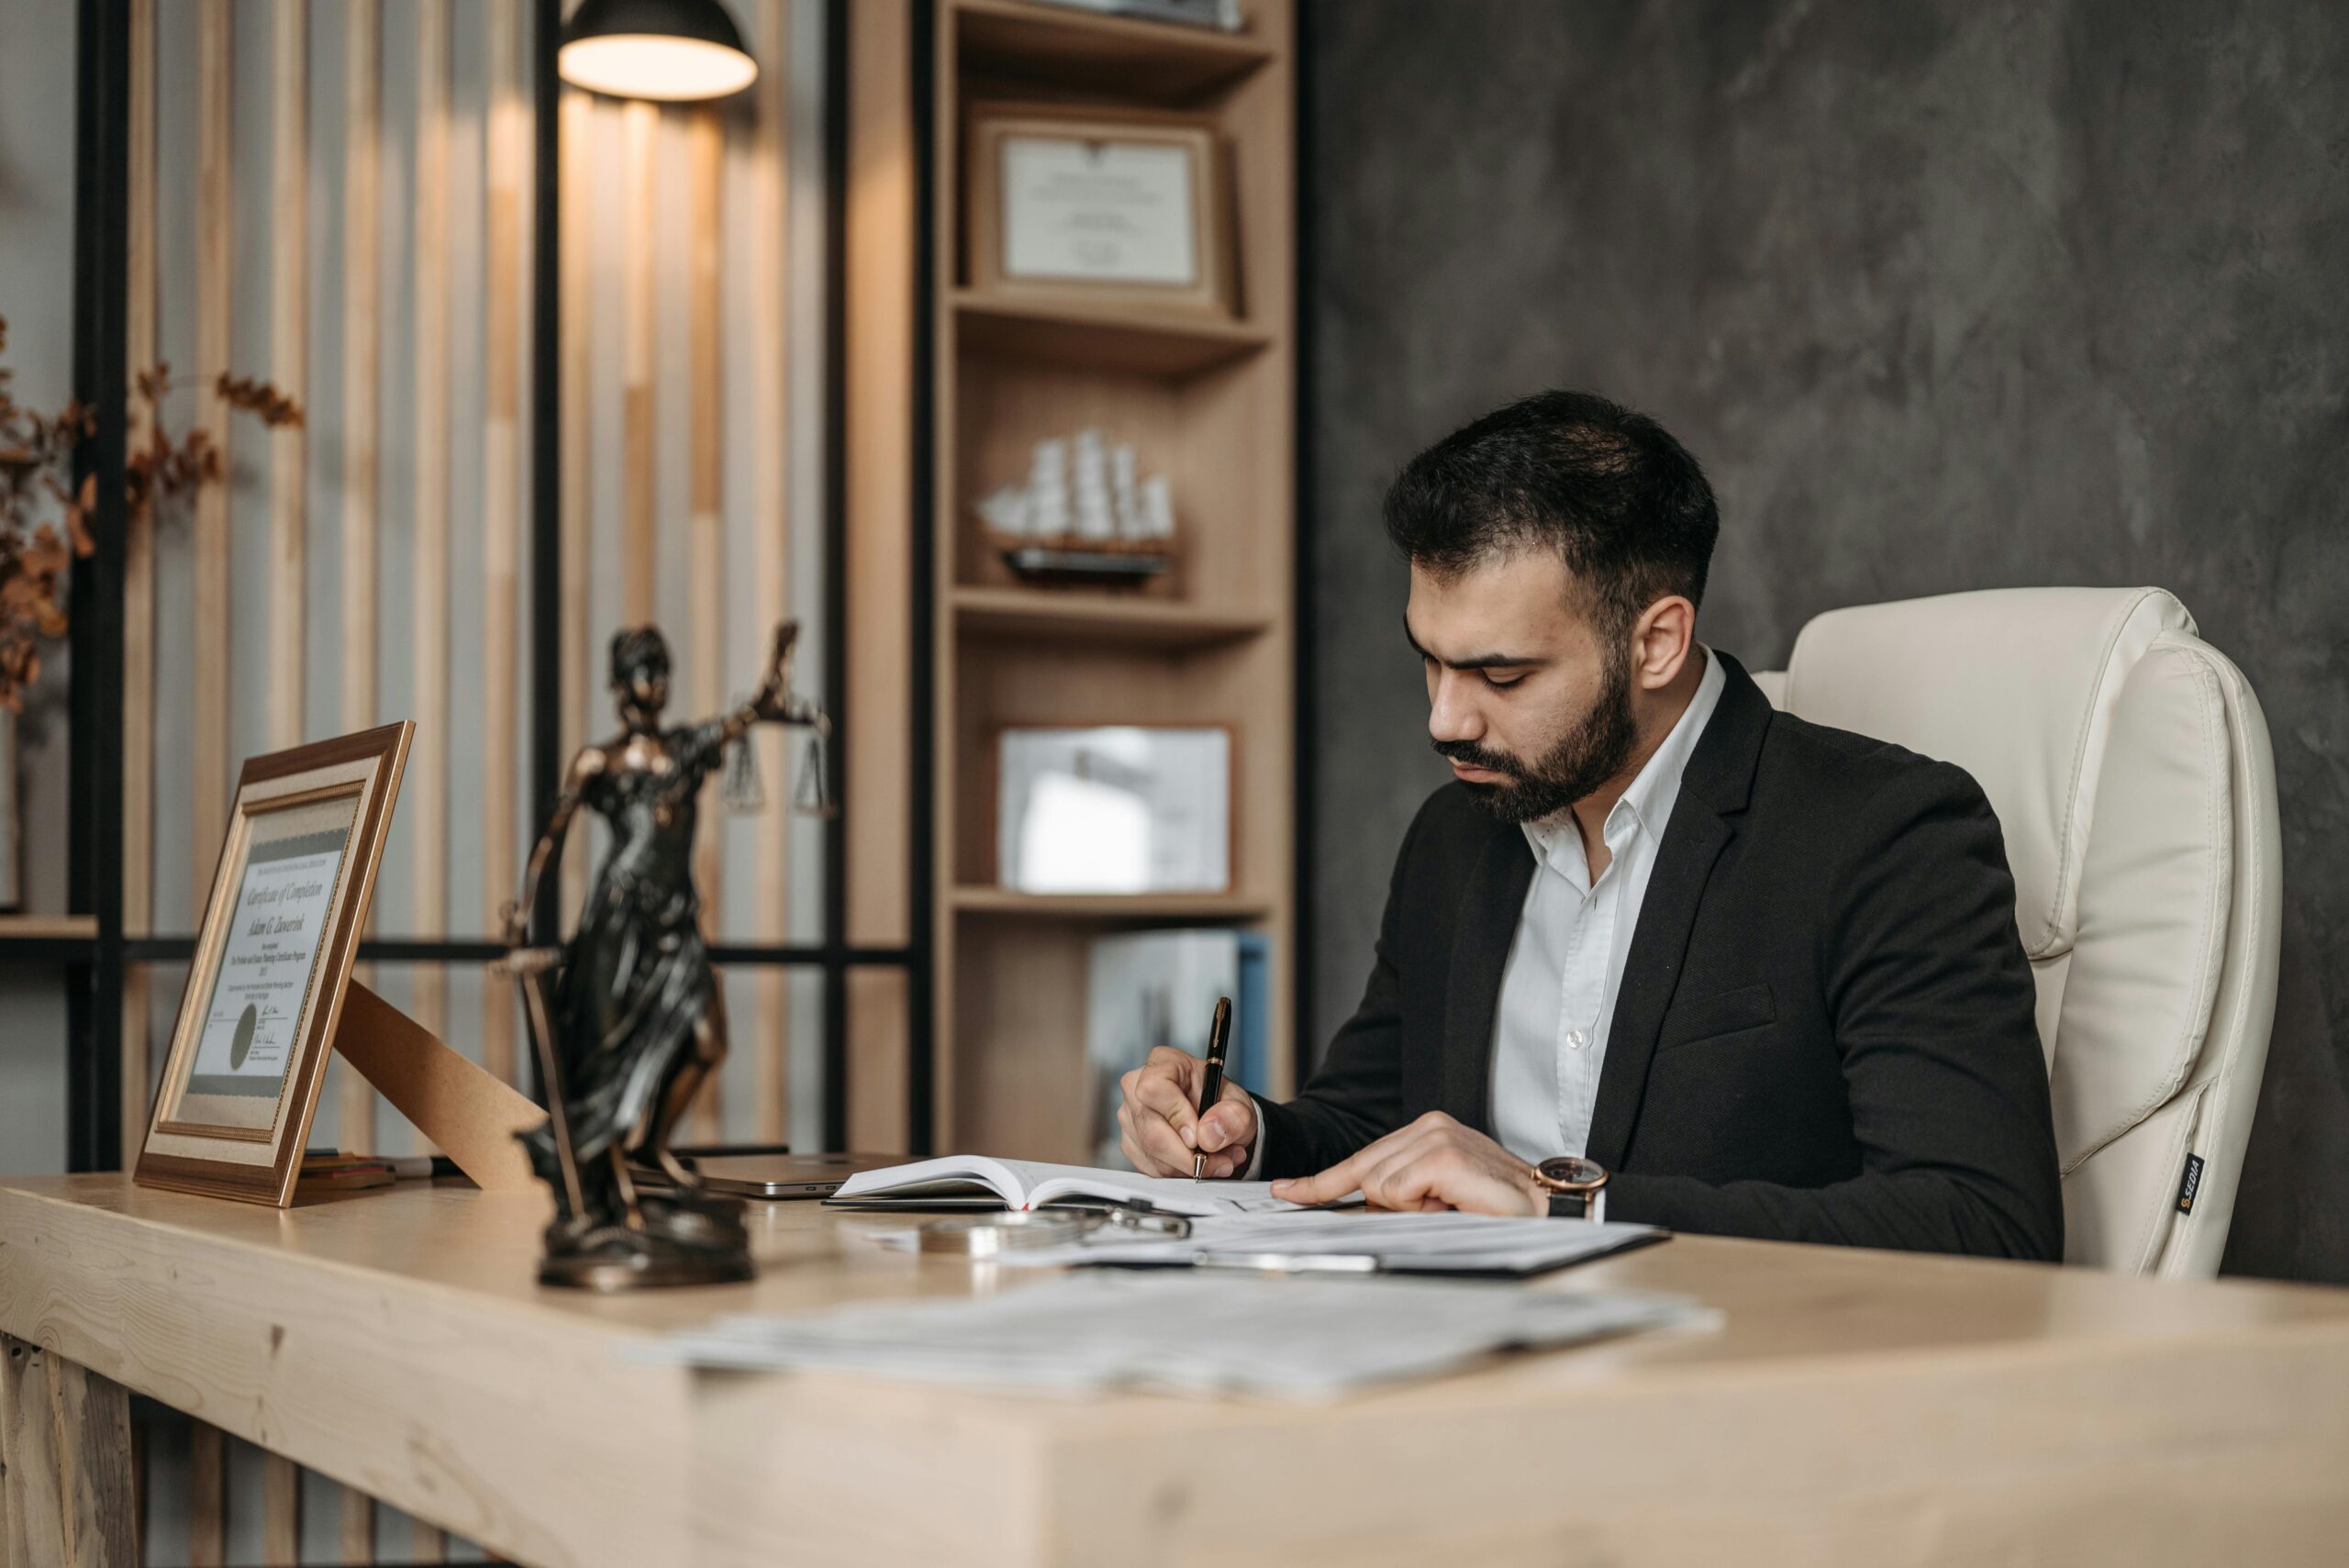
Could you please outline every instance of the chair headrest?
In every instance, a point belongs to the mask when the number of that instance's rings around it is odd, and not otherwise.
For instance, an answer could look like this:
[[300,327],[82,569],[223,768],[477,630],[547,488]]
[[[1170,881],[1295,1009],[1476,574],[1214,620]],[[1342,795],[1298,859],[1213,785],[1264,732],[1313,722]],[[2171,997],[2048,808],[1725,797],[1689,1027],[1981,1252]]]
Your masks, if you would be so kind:
[[1799,636],[1786,673],[1786,707],[1809,720],[1889,740],[1967,769],[1984,790],[2001,824],[2017,887],[2017,922],[2026,951],[2035,960],[2067,952],[2077,933],[2081,871],[2105,745],[2121,687],[2147,648],[2165,631],[2194,632],[2192,617],[2175,597],[2160,589],[2025,588],[1966,593],[1835,610],[1810,620]]

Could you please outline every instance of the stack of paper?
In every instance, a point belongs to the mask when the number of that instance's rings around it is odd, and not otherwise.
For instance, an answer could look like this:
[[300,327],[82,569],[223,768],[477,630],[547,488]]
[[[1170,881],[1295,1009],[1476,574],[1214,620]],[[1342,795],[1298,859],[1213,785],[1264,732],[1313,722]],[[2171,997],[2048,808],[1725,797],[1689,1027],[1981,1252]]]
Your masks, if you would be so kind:
[[736,1317],[668,1337],[646,1352],[655,1358],[720,1369],[829,1369],[896,1379],[1080,1390],[1122,1386],[1191,1393],[1234,1392],[1304,1399],[1330,1397],[1353,1388],[1449,1370],[1500,1350],[1563,1345],[1642,1329],[1710,1323],[1714,1316],[1685,1297],[1618,1294],[1580,1294],[1400,1280],[1276,1280],[1230,1274],[1085,1273],[997,1295],[944,1300],[858,1304],[807,1318]]
[[1139,1237],[1131,1230],[1103,1227],[1076,1243],[1006,1255],[1004,1262],[1020,1266],[1086,1264],[1185,1264],[1314,1272],[1341,1269],[1369,1273],[1523,1275],[1546,1272],[1664,1239],[1666,1233],[1649,1226],[1625,1223],[1593,1224],[1543,1218],[1508,1218],[1453,1212],[1402,1213],[1293,1211],[1195,1218],[1185,1240]]

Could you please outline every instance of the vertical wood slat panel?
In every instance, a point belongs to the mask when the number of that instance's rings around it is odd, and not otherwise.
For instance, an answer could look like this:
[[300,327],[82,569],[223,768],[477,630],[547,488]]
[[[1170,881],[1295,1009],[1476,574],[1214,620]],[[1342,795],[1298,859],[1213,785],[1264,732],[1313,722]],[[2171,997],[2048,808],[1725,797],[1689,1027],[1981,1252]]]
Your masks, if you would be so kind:
[[[308,318],[307,257],[308,0],[276,0],[272,29],[272,380],[287,396],[306,404]],[[306,431],[290,425],[271,431],[270,524],[271,528],[269,743],[279,749],[299,745],[305,729]],[[301,1471],[294,1462],[273,1453],[265,1459],[262,1506],[264,1560],[273,1568],[295,1568],[300,1558]]]
[[[415,488],[412,645],[416,731],[404,795],[413,828],[415,935],[425,940],[443,937],[447,929],[448,545],[450,484],[449,96],[451,0],[417,0],[417,50],[414,243],[415,414]],[[446,1034],[446,973],[437,963],[415,966],[409,1011],[418,1024],[437,1035]]]
[[129,1481],[132,1492],[133,1563],[143,1564],[146,1561],[151,1496],[148,1477],[151,1431],[151,1425],[133,1420],[129,1432],[131,1447]]
[[226,1554],[227,1463],[225,1433],[199,1418],[191,1424],[188,1478],[189,1561],[191,1568],[224,1568]]
[[[147,935],[152,928],[155,678],[153,518],[130,519],[125,537],[122,742],[122,918],[128,935]],[[129,17],[129,134],[128,193],[126,357],[130,376],[146,373],[157,359],[157,323],[155,0],[131,0]],[[150,1065],[149,971],[137,964],[126,966],[123,978],[121,1062],[121,1148],[128,1162],[143,1141]],[[136,451],[151,433],[134,391],[126,443]]]
[[653,183],[659,110],[651,103],[634,99],[622,106],[623,295],[623,462],[622,509],[623,617],[631,626],[653,622],[658,605],[655,502],[656,411],[653,383],[654,287],[653,247],[656,236]]
[[125,1387],[28,1340],[0,1333],[0,1468],[7,1472],[6,1498],[0,1500],[0,1562],[37,1568],[130,1568],[137,1551],[135,1478],[128,1461],[135,1445]]
[[[376,584],[379,514],[380,193],[380,0],[351,0],[346,18],[343,99],[345,141],[341,449],[342,554],[340,592],[342,724],[352,732],[375,724],[378,646]],[[376,1149],[374,1093],[361,1073],[345,1070],[340,1082],[341,1146],[361,1152]],[[344,1507],[346,1556],[354,1531],[363,1530],[372,1543],[373,1505],[362,1494],[346,1490]],[[362,971],[356,976],[365,984],[373,976]]]
[[[232,20],[228,0],[204,0],[198,16],[198,189],[195,306],[200,421],[225,461],[230,452],[226,407],[208,384],[228,369],[231,302]],[[202,918],[226,822],[228,727],[228,508],[225,485],[214,484],[198,492],[193,517],[194,616],[191,727],[192,888],[195,918]],[[189,1522],[191,1568],[218,1568],[226,1557],[225,1434],[198,1419],[191,1428]]]
[[[277,0],[272,33],[273,146],[272,380],[296,402],[306,402],[307,301],[307,0]],[[305,728],[306,431],[296,425],[270,431],[271,602],[270,617],[270,744],[280,749],[300,744]]]
[[[787,390],[789,271],[786,206],[789,175],[788,0],[761,0],[758,31],[762,70],[757,83],[751,217],[751,344],[754,480],[752,518],[755,622],[763,636],[787,615],[790,522],[787,464],[790,421]],[[788,831],[792,789],[788,749],[782,731],[767,727],[754,733],[763,775],[777,794],[756,825],[754,937],[763,944],[781,944],[788,940]],[[768,966],[757,974],[756,1065],[753,1076],[757,1140],[783,1141],[790,1127],[788,974]]]
[[[594,99],[582,90],[566,90],[562,98],[559,283],[563,384],[560,399],[561,660],[561,742],[566,760],[584,746],[589,722],[590,673],[597,666],[590,639],[590,496],[592,484],[591,395],[594,362],[589,288],[590,210],[595,193],[590,146]],[[566,917],[582,905],[585,884],[588,837],[583,827],[570,834],[562,856],[560,905]]]
[[[848,862],[858,873],[847,884],[846,937],[855,942],[899,941],[909,934],[907,846],[913,810],[907,779],[908,727],[894,717],[910,712],[908,562],[914,517],[913,261],[917,238],[909,4],[869,2],[850,6],[849,141],[844,437],[848,621],[844,706],[852,717],[844,762],[847,797],[857,805],[846,817]],[[907,995],[902,974],[877,970],[850,972],[849,1148],[885,1151],[907,1148],[905,1054]],[[951,1106],[951,1012],[941,1008],[936,1017],[937,1105]],[[933,961],[940,975],[952,975],[952,921],[941,919]]]
[[301,1469],[294,1461],[273,1452],[263,1455],[263,1562],[267,1568],[298,1568],[301,1559]]
[[[228,406],[211,389],[210,382],[228,368],[232,295],[231,125],[231,17],[229,0],[203,0],[199,18],[198,235],[196,250],[195,332],[201,424],[226,462],[230,450]],[[229,568],[228,503],[226,485],[213,484],[198,492],[194,517],[195,615],[194,619],[192,737],[193,891],[195,917],[201,920],[226,824],[228,806]]]
[[[380,0],[349,0],[346,12],[342,114],[344,132],[341,443],[341,716],[346,730],[358,731],[375,723],[378,647],[376,582],[379,513],[380,197]],[[347,1564],[374,1563],[375,1502],[361,1489],[345,1485],[340,1497],[339,1544],[340,1558]],[[374,1093],[365,1077],[345,1066],[340,1089],[341,1147],[370,1152],[376,1148]],[[366,984],[372,973],[357,975]]]
[[[270,38],[270,130],[273,135],[270,284],[270,359],[276,362],[271,377],[293,401],[307,401],[307,363],[310,360],[310,228],[306,219],[310,192],[310,10],[306,0],[278,0]],[[298,748],[303,733],[303,635],[307,600],[307,433],[298,427],[270,431],[270,745]],[[301,1562],[301,1466],[273,1452],[261,1471],[261,1554],[271,1568],[295,1568]]]
[[[503,907],[514,895],[518,868],[516,789],[518,663],[517,589],[519,546],[519,462],[520,256],[523,203],[524,111],[520,0],[492,0],[489,14],[484,331],[485,362],[482,524],[484,606],[483,632],[484,750],[483,884],[485,930],[499,930]],[[505,984],[484,976],[481,1064],[503,1082],[514,1080],[514,995]]]
[[339,1562],[346,1568],[375,1563],[374,1540],[375,1505],[373,1499],[355,1487],[346,1485],[341,1488],[339,1541]]
[[[689,209],[688,228],[689,600],[693,708],[696,716],[718,713],[726,700],[724,682],[723,435],[723,361],[720,339],[720,183],[723,172],[724,131],[717,109],[697,106],[685,117]],[[696,849],[696,878],[705,934],[715,935],[722,905],[720,838],[725,828],[721,814],[708,813],[702,817]],[[705,1081],[695,1106],[694,1125],[703,1141],[724,1140],[723,1076],[714,1072]]]

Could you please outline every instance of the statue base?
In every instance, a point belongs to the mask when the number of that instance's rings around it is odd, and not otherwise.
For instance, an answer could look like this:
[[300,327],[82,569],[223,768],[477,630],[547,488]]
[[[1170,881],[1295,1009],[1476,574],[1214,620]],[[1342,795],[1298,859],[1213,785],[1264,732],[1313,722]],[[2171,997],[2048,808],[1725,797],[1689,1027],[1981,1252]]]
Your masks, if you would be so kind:
[[641,1224],[559,1219],[546,1229],[538,1279],[543,1284],[606,1292],[742,1282],[754,1278],[741,1200],[680,1192],[640,1196],[637,1207]]

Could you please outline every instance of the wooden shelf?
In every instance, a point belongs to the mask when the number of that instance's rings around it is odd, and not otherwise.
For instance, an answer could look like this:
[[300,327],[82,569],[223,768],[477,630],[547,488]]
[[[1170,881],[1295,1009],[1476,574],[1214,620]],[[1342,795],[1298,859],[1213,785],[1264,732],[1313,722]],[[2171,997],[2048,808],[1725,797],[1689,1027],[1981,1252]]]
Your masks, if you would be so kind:
[[1058,592],[963,585],[953,588],[952,596],[958,631],[973,636],[1091,640],[1167,647],[1200,646],[1259,636],[1272,628],[1271,617],[1225,612],[1197,605],[1074,591]]
[[95,940],[98,933],[97,917],[87,915],[68,915],[0,914],[0,940],[62,941],[74,940]]
[[1246,33],[1230,33],[1013,0],[955,0],[952,10],[959,29],[962,68],[981,76],[1074,88],[1095,95],[1166,105],[1190,104],[1255,72],[1275,58],[1268,46]]
[[959,913],[1057,919],[1245,921],[1266,918],[1272,907],[1265,900],[1230,894],[1067,895],[1027,894],[997,887],[963,884],[953,888],[951,903]]
[[88,958],[95,951],[99,929],[95,916],[58,916],[0,914],[0,958],[27,962],[72,962]]
[[1259,352],[1273,344],[1273,335],[1260,327],[1209,317],[1062,302],[1017,302],[976,296],[965,289],[952,294],[960,343],[965,350],[1085,369],[1171,377],[1187,376]]

